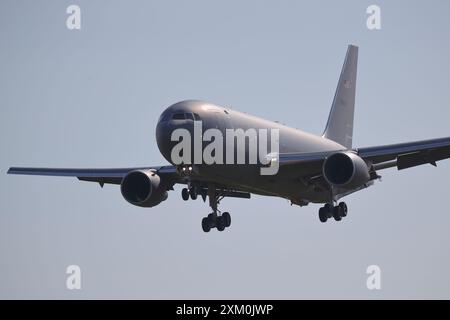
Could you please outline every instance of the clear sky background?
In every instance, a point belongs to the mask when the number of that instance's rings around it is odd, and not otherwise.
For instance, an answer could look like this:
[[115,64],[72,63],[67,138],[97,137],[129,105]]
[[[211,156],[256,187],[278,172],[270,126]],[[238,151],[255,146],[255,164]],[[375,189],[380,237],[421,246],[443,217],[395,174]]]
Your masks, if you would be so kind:
[[[318,134],[323,132],[346,49],[350,43],[360,46],[354,136],[354,146],[367,146],[450,136],[450,33],[450,1],[197,1],[4,1],[0,2],[0,242],[0,298],[183,298],[202,299],[229,298],[367,298],[450,298],[450,222],[449,195],[450,161],[438,162],[438,169],[428,165],[398,172],[394,169],[382,171],[383,182],[346,198],[350,214],[342,222],[319,223],[317,212],[320,206],[293,207],[284,199],[254,196],[251,200],[225,199],[220,206],[232,214],[232,226],[223,232],[202,233],[201,220],[211,209],[200,200],[183,202],[179,186],[161,206],[145,209],[131,206],[123,199],[117,186],[104,187],[70,178],[6,176],[9,166],[90,167],[116,167],[166,164],[155,143],[155,127],[159,114],[172,103],[189,98],[203,99]],[[381,7],[382,30],[370,32],[366,27],[366,8],[373,3]],[[66,266],[78,264],[82,271],[82,290],[66,290]],[[366,289],[366,267],[374,263],[381,268],[381,291]],[[66,29],[66,9],[71,3],[81,6],[81,30]]]

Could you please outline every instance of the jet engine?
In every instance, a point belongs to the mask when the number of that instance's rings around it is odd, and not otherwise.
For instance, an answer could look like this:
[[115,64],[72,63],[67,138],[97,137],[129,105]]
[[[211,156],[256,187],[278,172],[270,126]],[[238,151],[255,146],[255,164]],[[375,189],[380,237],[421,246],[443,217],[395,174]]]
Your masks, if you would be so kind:
[[356,154],[352,152],[337,152],[327,157],[323,164],[323,176],[329,184],[346,189],[353,189],[362,186],[370,180],[369,168],[364,160]]
[[152,207],[157,205],[167,199],[168,194],[165,186],[160,176],[156,174],[153,170],[137,170],[129,173],[124,177],[121,183],[121,192],[124,198],[131,204],[142,207]]

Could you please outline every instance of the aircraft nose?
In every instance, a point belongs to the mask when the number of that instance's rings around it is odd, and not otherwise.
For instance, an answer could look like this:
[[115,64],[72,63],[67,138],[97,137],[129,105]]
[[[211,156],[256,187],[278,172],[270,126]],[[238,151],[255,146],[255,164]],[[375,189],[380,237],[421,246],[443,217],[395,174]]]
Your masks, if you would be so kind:
[[156,138],[158,147],[160,152],[164,157],[167,161],[171,162],[170,157],[171,159],[171,133],[173,129],[173,127],[170,121],[159,121],[156,128]]

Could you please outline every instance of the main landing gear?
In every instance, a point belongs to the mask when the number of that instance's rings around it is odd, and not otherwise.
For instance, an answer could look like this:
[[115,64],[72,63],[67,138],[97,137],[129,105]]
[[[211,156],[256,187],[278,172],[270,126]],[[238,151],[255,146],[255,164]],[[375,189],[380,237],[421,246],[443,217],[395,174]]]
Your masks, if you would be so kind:
[[223,196],[219,196],[216,192],[216,188],[214,184],[209,184],[207,189],[196,186],[191,186],[182,189],[182,197],[186,202],[190,198],[193,200],[197,199],[197,196],[200,195],[205,202],[207,196],[209,199],[209,204],[213,212],[206,217],[202,218],[202,228],[204,232],[209,232],[212,228],[216,228],[219,231],[223,231],[231,225],[231,215],[227,212],[222,213],[218,209],[218,205]]
[[319,209],[319,218],[322,223],[325,223],[328,219],[329,218],[333,218],[337,221],[341,221],[343,217],[346,217],[348,211],[347,206],[344,202],[340,202],[338,205],[334,206],[328,203],[323,206],[323,207]]
[[209,232],[212,228],[216,227],[218,231],[223,231],[228,227],[231,225],[231,217],[229,213],[225,212],[220,215],[220,216],[216,214],[212,213],[202,219],[202,228],[204,232]]

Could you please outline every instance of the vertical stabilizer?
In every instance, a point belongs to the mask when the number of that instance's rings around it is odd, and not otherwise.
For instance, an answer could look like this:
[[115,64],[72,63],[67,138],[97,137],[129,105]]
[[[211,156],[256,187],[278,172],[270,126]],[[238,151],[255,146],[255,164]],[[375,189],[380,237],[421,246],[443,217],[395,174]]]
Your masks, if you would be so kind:
[[352,148],[353,123],[354,117],[355,95],[357,71],[358,47],[353,45],[349,45],[333,101],[327,124],[324,132],[323,137],[334,141],[348,148]]

